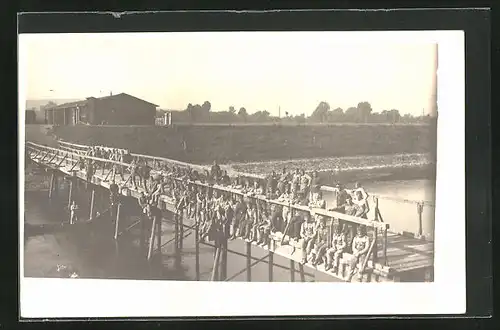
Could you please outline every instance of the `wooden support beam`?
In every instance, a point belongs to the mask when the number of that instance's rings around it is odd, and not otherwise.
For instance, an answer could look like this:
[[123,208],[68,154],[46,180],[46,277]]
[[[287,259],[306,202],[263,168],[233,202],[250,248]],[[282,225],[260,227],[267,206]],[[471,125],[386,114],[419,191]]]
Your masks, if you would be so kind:
[[200,279],[200,255],[199,247],[200,243],[199,234],[199,222],[197,218],[197,212],[195,212],[195,264],[196,280],[199,281]]
[[180,212],[179,220],[180,224],[179,225],[179,253],[182,253],[183,246],[184,228],[184,210],[182,210],[181,214]]
[[301,281],[301,282],[305,282],[304,267],[302,263],[299,263],[299,270]]
[[118,238],[118,234],[120,218],[121,203],[119,203],[117,207],[116,218],[115,224],[115,228],[114,239],[116,240]]
[[221,255],[221,272],[220,270],[221,276],[221,281],[225,281],[227,277],[227,239],[224,237],[222,241],[221,248],[222,248]]
[[384,247],[384,253],[383,251],[384,257],[384,266],[386,266],[388,265],[387,252],[388,239],[387,238],[387,228],[385,228],[384,231],[384,241],[383,239]]
[[89,219],[93,220],[94,210],[95,194],[95,189],[92,189],[91,196],[90,206],[90,210]]
[[151,260],[152,256],[153,249],[155,236],[155,232],[157,217],[153,217],[153,221],[151,229],[149,245],[148,254],[147,260]]
[[[376,263],[378,260],[378,232],[377,228],[373,228],[374,236],[374,238],[372,256],[373,263]],[[368,255],[367,257],[369,257]]]
[[417,202],[417,209],[419,222],[418,229],[418,237],[421,237],[423,232],[423,224],[422,220],[423,208],[423,203],[419,202],[418,204]]
[[269,252],[268,257],[269,261],[268,265],[269,267],[269,282],[273,282],[273,272],[274,260],[273,255],[274,257],[274,252],[270,251]]
[[157,226],[156,230],[157,236],[157,249],[159,253],[160,256],[162,256],[162,237],[162,233],[161,218],[157,217],[159,216],[154,216],[157,218],[156,223],[157,221]]
[[247,282],[251,282],[251,251],[252,245],[250,242],[246,242],[246,270],[247,274],[246,278]]
[[51,200],[53,196],[54,184],[54,180],[55,176],[54,172],[52,172],[50,181],[49,186],[49,200]]
[[175,222],[174,229],[174,242],[175,240],[174,247],[174,259],[176,268],[180,267],[180,260],[179,241],[179,233],[180,229],[179,222],[179,215],[176,213],[174,213],[174,218]]
[[69,184],[68,202],[68,210],[71,206],[72,201],[73,195],[72,197],[73,189],[73,179],[70,179]]
[[144,214],[141,214],[140,222],[141,224],[141,236],[140,238],[141,252],[144,251],[146,239],[146,218]]
[[290,260],[290,278],[291,282],[295,282],[295,261],[291,259]]
[[219,272],[218,271],[219,267],[219,263],[221,251],[221,249],[220,247],[216,249],[214,260],[213,268],[212,272],[211,281],[217,281],[219,280],[218,276]]

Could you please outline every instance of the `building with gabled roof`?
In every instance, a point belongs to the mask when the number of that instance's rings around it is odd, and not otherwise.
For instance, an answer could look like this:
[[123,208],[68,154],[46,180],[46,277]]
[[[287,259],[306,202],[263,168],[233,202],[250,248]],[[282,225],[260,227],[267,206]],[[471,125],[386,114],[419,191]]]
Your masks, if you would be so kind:
[[122,93],[98,98],[89,97],[84,100],[66,103],[45,109],[45,120],[47,124],[56,125],[74,125],[78,124],[103,125],[154,125],[157,105],[125,93]]

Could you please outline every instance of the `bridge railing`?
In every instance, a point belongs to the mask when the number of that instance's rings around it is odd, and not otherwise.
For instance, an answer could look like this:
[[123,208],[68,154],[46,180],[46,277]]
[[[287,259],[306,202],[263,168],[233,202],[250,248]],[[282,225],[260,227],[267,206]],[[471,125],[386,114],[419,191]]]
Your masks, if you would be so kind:
[[[255,195],[246,193],[239,189],[233,187],[207,183],[199,181],[190,181],[173,177],[178,182],[182,182],[187,185],[189,184],[235,195],[243,196],[263,203],[279,205],[284,207],[288,207],[292,212],[305,212],[312,216],[316,214],[324,216],[329,222],[329,238],[331,238],[332,224],[337,221],[343,221],[351,231],[351,236],[355,235],[352,232],[357,226],[362,225],[366,226],[368,234],[371,236],[372,248],[371,258],[374,265],[379,259],[379,247],[378,242],[381,240],[383,250],[382,253],[382,261],[383,265],[387,265],[387,232],[389,225],[374,219],[369,220],[319,208],[313,208],[306,206],[291,203],[291,202],[286,203],[278,200],[268,198],[262,195]],[[84,159],[88,159],[92,160],[96,163],[96,167],[102,169],[102,176],[106,173],[104,164],[116,165],[128,168],[129,164],[120,162],[86,155],[84,152],[73,152],[62,149],[58,149],[32,143],[27,143],[26,146],[31,157],[35,157],[38,154],[43,154],[42,158],[37,158],[40,163],[49,164],[55,159],[58,161],[52,165],[56,166],[60,166],[62,162],[67,161],[74,165],[72,170]],[[164,202],[173,202],[169,196],[162,195],[160,199]],[[154,170],[151,172],[165,176],[172,176],[162,171]],[[104,180],[104,182],[112,171],[108,166],[108,172]],[[130,177],[122,185],[126,185]],[[283,234],[287,235],[286,228]]]

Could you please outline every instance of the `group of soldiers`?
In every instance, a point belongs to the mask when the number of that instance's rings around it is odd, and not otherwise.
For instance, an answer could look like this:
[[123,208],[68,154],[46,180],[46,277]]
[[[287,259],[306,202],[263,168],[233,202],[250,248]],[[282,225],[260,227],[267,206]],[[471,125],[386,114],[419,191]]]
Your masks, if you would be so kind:
[[[166,163],[155,162],[154,167],[125,156],[131,154],[126,151],[111,153],[115,159],[120,155],[119,161],[130,165],[126,167],[114,166],[112,179],[111,200],[112,205],[119,203],[119,188],[115,181],[115,171],[122,175],[127,169],[130,173],[129,184],[135,189],[141,190],[139,204],[148,217],[161,216],[160,196],[164,195],[169,197],[175,202],[177,213],[195,220],[201,240],[220,241],[225,239],[232,240],[238,237],[263,246],[270,246],[271,233],[282,237],[282,242],[300,244],[302,254],[301,263],[309,262],[315,266],[323,262],[327,271],[337,272],[343,253],[348,252],[352,254],[348,279],[350,281],[356,270],[362,274],[370,243],[365,226],[336,219],[327,224],[327,217],[316,212],[317,209],[327,209],[321,190],[321,181],[317,172],[310,175],[301,168],[289,173],[285,168],[279,176],[274,172],[264,179],[258,179],[239,176],[231,178],[215,161],[210,170],[199,172],[190,167],[170,166]],[[342,184],[337,184],[337,206],[329,210],[367,219],[369,210],[368,195],[360,184],[356,182],[355,189],[347,190]],[[301,205],[301,209],[292,208],[292,205]],[[140,180],[140,188],[136,182],[136,175]],[[99,151],[95,151],[94,157],[99,157]],[[222,186],[226,188],[222,190],[213,186]]]

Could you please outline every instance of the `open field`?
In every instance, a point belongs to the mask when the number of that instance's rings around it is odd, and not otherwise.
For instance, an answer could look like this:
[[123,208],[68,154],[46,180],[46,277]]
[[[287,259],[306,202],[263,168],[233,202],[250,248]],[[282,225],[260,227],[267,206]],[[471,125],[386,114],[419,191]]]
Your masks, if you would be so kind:
[[[227,126],[206,125],[208,126],[141,127],[68,126],[54,127],[49,134],[64,140],[77,143],[113,146],[119,148],[129,148],[132,152],[170,158],[199,164],[208,163],[217,158],[222,163],[247,162],[312,158],[342,157],[366,155],[409,154],[429,153],[431,159],[435,153],[435,142],[436,130],[435,126],[414,125],[352,125],[318,126]],[[40,141],[43,135],[37,125],[27,125],[26,133],[29,140],[46,144],[46,141]]]

